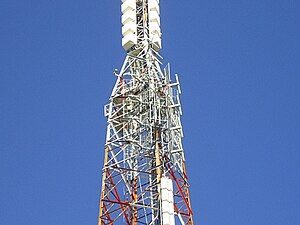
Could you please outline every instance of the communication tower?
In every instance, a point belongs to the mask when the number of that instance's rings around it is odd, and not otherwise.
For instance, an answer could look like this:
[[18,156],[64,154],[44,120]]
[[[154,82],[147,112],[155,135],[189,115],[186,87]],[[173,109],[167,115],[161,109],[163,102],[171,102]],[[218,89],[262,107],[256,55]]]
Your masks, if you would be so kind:
[[114,73],[117,80],[108,103],[104,109],[107,120],[107,130],[104,157],[104,165],[102,173],[102,184],[98,225],[116,225],[120,224],[133,225],[145,224],[150,225],[193,225],[192,211],[189,190],[189,182],[186,174],[185,159],[182,143],[183,132],[180,118],[182,114],[180,99],[181,90],[177,74],[171,82],[170,64],[163,69],[161,67],[162,58],[159,53],[162,47],[161,38],[159,0],[122,0],[121,10],[122,14],[122,45],[127,54],[121,70]]

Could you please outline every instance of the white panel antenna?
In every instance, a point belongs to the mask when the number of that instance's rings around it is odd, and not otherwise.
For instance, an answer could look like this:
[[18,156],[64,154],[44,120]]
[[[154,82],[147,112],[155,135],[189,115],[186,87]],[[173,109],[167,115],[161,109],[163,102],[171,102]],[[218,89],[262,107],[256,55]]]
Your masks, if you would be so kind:
[[161,42],[161,38],[160,19],[160,15],[159,0],[148,0],[148,6],[149,24],[149,33],[150,43],[151,41],[154,45],[154,49],[158,51],[159,50],[160,50],[162,46]]
[[161,180],[161,191],[162,211],[162,225],[175,225],[174,205],[174,199],[173,188],[173,184],[171,179],[167,177],[162,177]]
[[123,48],[127,51],[132,47],[137,44],[138,39],[137,36],[137,29],[136,0],[122,0],[123,4],[122,2],[121,10],[123,14],[122,15],[122,33],[123,37],[122,40],[122,44]]

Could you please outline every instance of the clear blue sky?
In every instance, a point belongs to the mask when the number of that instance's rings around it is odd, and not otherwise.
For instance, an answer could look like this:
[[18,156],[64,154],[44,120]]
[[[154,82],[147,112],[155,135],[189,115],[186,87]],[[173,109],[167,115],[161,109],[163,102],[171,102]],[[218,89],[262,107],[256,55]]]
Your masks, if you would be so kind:
[[[300,225],[300,183],[299,179],[300,159],[300,76],[300,47],[300,4],[298,0],[197,0],[193,1],[161,0],[164,63],[171,62],[173,72],[181,74],[182,89],[183,119],[185,135],[184,142],[191,185],[192,201],[196,224],[209,225]],[[93,225],[97,223],[101,167],[106,123],[102,109],[110,94],[115,78],[112,74],[114,68],[120,68],[125,55],[121,47],[120,0],[0,0],[0,192],[0,225]]]

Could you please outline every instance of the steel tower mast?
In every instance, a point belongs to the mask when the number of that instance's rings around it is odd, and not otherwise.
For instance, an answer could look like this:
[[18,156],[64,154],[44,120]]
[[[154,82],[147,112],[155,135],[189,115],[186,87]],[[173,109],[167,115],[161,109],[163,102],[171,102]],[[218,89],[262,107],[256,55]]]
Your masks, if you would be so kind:
[[192,212],[189,191],[189,185],[186,173],[184,153],[182,143],[183,132],[180,118],[182,114],[179,96],[181,93],[179,80],[177,74],[172,83],[169,64],[162,71],[161,66],[162,57],[158,54],[161,47],[160,17],[159,0],[122,0],[122,44],[127,53],[124,63],[120,71],[114,71],[117,79],[110,98],[104,110],[107,118],[107,131],[104,155],[104,165],[102,173],[102,185],[98,225],[118,224],[135,225],[141,224],[154,225],[193,225]]

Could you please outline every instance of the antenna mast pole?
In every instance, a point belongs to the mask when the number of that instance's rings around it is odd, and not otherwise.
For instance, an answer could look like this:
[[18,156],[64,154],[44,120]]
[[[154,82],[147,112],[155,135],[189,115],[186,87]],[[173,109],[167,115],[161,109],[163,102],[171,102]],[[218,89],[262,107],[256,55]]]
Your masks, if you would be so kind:
[[161,66],[162,57],[158,54],[162,47],[161,38],[159,0],[122,0],[122,45],[127,54],[121,70],[115,73],[117,80],[108,103],[104,109],[107,120],[107,131],[104,155],[104,165],[102,173],[102,185],[98,225],[115,225],[119,224],[134,225],[142,224],[153,225],[193,225],[192,212],[189,190],[189,184],[186,172],[184,152],[182,144],[183,131],[180,118],[182,114],[180,99],[181,90],[177,74],[171,82],[170,64],[162,71]]

